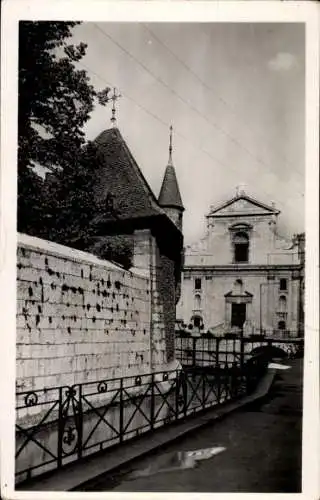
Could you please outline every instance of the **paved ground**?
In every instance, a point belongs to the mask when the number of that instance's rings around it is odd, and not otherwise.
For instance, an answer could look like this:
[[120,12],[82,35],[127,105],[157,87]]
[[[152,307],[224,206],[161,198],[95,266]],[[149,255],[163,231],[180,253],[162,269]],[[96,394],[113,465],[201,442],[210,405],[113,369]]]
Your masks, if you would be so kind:
[[[302,360],[290,361],[291,369],[280,372],[267,400],[245,408],[205,427],[185,437],[178,443],[172,444],[158,452],[135,462],[133,466],[125,468],[114,475],[105,475],[89,490],[102,491],[110,491],[209,492],[256,492],[265,493],[286,492],[290,493],[301,491],[301,442],[302,420]],[[217,453],[196,461],[188,452],[212,447],[212,453]]]

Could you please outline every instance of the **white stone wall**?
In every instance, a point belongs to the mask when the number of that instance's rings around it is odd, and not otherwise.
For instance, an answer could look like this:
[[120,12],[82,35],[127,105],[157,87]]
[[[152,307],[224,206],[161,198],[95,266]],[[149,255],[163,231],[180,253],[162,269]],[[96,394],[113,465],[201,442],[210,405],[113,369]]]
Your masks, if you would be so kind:
[[151,367],[152,371],[158,371],[176,368],[174,342],[175,337],[174,328],[176,307],[175,296],[174,262],[162,255],[157,244],[156,238],[152,234],[150,230],[145,229],[136,231],[134,235],[134,265],[142,271],[150,280],[150,289],[151,303],[150,310],[151,318],[150,337]]
[[150,280],[138,270],[126,271],[110,262],[100,260],[92,255],[49,242],[19,234],[17,258],[17,326],[16,349],[17,370],[16,377],[18,391],[44,388],[150,372]]

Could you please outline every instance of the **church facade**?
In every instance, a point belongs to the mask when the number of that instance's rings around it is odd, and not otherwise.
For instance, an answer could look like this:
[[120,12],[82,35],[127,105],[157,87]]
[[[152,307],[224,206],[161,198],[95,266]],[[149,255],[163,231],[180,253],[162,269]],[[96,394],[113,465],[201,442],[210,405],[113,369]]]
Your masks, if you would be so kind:
[[302,333],[301,301],[301,293],[303,266],[297,246],[279,235],[277,227],[279,212],[274,205],[268,206],[240,191],[236,196],[211,209],[207,216],[207,233],[203,239],[185,249],[184,265],[181,297],[177,309],[177,319],[193,332],[210,332],[216,335],[241,332],[245,335],[256,334],[275,334],[295,336]]

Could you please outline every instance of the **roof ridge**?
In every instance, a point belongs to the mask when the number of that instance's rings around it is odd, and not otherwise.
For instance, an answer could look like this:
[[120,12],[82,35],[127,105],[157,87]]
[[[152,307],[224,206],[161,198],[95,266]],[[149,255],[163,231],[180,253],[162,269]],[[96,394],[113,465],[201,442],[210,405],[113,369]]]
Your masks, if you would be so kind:
[[227,207],[233,203],[241,199],[244,199],[257,206],[275,214],[279,214],[281,212],[275,208],[264,203],[254,198],[242,193],[242,194],[237,195],[228,200],[223,202],[218,205],[210,207],[210,211],[207,217],[214,214],[215,213],[220,210]]

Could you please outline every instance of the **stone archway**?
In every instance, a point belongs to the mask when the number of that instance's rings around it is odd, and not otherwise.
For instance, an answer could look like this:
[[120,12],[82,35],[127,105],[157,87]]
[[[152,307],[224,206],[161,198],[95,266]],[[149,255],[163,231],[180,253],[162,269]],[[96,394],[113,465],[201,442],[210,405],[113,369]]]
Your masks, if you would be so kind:
[[267,346],[269,345],[262,345],[252,349],[252,350],[249,354],[252,356],[264,356],[266,359],[271,360],[274,358],[287,358],[288,356],[288,352],[280,346],[273,345]]

